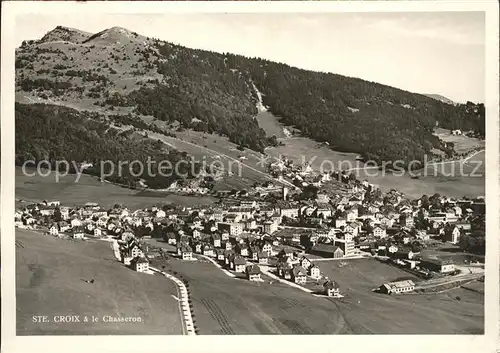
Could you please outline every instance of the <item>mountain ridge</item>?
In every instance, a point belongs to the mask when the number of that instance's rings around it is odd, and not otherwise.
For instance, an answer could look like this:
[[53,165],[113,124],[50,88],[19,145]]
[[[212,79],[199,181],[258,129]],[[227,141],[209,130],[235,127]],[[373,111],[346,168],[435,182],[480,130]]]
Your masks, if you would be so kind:
[[[296,127],[306,136],[321,142],[326,142],[339,151],[360,153],[364,158],[377,161],[420,160],[434,148],[448,149],[433,133],[437,120],[442,128],[472,130],[484,136],[484,106],[471,103],[453,106],[427,96],[364,80],[335,74],[309,71],[259,58],[248,58],[238,55],[188,48],[141,35],[121,27],[112,27],[94,34],[57,27],[44,41],[24,41],[22,46],[16,49],[16,102],[26,104],[39,103],[58,104],[95,112],[107,116],[122,115],[139,126],[143,126],[147,120],[152,128],[162,125],[164,132],[174,132],[179,128],[221,134],[240,146],[262,152],[265,148],[276,144],[276,139],[266,135],[255,120],[258,98],[253,87],[262,92],[263,104],[285,124]],[[68,37],[67,31],[72,42],[60,40]]]
[[448,104],[453,105],[457,105],[457,103],[450,99],[444,96],[437,94],[424,94],[424,95],[442,102]]

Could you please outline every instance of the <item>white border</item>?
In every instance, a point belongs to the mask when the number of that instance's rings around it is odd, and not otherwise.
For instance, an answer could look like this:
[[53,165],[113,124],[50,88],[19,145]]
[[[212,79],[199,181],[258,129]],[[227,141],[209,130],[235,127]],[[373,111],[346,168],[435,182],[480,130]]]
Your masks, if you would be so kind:
[[[1,268],[2,292],[2,351],[7,352],[29,351],[36,349],[38,353],[47,352],[131,351],[140,352],[150,351],[207,352],[239,351],[244,352],[283,350],[289,352],[346,350],[350,351],[391,352],[466,352],[470,351],[495,352],[499,328],[499,220],[498,133],[499,92],[498,49],[498,1],[471,1],[372,1],[334,2],[324,1],[290,2],[286,1],[266,2],[89,2],[35,2],[21,1],[2,3],[2,41],[1,60],[2,64],[1,127],[2,138],[1,201],[0,208],[2,237],[1,244],[3,262]],[[486,56],[487,176],[486,182],[487,220],[487,243],[485,314],[485,335],[478,336],[458,335],[378,335],[358,337],[358,335],[330,336],[325,335],[309,336],[288,335],[276,336],[263,335],[227,336],[149,336],[145,339],[135,336],[15,337],[15,262],[14,227],[13,223],[15,179],[14,166],[14,52],[15,44],[12,40],[15,16],[24,13],[52,14],[57,13],[77,13],[83,16],[94,16],[98,13],[173,13],[178,12],[195,13],[242,12],[246,13],[265,12],[435,12],[440,11],[486,11]]]

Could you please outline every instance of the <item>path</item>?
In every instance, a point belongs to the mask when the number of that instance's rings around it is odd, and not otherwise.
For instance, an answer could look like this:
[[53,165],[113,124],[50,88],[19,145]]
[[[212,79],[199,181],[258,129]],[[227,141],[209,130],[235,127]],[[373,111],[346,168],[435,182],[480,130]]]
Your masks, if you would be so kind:
[[456,163],[458,162],[468,166],[473,167],[467,164],[467,162],[468,160],[476,155],[485,151],[485,149],[481,149],[481,150],[476,151],[472,154],[465,158],[460,159],[441,162],[437,162],[431,163],[426,164],[426,166],[434,166],[448,164]]
[[176,277],[160,270],[156,268],[150,266],[149,268],[153,271],[161,274],[167,278],[173,281],[176,285],[178,293],[178,298],[179,312],[180,312],[183,330],[183,335],[196,335],[191,309],[189,303],[189,295],[186,287],[183,282]]
[[[292,187],[295,187],[295,185],[285,180],[280,180],[276,179],[267,173],[252,167],[242,162],[238,159],[230,156],[221,152],[216,151],[207,147],[201,146],[197,144],[174,137],[169,136],[169,138],[173,139],[178,141],[198,148],[216,156],[221,156],[228,159],[238,163],[243,166],[257,173],[262,175],[268,179],[279,182]],[[155,135],[159,136],[158,138],[164,142],[166,142],[162,140],[168,138],[164,135],[155,133],[148,131],[149,136],[153,137]]]

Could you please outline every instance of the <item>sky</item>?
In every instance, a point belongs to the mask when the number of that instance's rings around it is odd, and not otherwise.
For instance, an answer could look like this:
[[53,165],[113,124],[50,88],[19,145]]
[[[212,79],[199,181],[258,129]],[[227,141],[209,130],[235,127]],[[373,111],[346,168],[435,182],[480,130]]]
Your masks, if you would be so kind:
[[58,25],[70,27],[94,33],[115,26],[120,26],[147,36],[157,38],[188,47],[264,58],[311,70],[335,73],[381,83],[413,92],[439,94],[458,102],[485,102],[485,22],[484,13],[478,12],[407,12],[407,13],[261,13],[203,14],[199,13],[177,14],[126,15],[98,14],[92,16],[24,14],[16,19],[16,31],[14,35],[17,45],[27,39],[38,39]]

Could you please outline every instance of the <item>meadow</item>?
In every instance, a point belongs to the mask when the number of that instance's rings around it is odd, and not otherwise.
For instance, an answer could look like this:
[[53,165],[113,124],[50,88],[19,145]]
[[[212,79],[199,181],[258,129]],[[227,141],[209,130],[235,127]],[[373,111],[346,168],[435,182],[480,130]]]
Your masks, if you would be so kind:
[[[82,205],[88,202],[96,202],[105,208],[111,207],[116,203],[124,205],[132,209],[150,207],[154,205],[169,204],[185,205],[204,204],[210,204],[217,200],[209,196],[198,197],[154,192],[148,192],[133,190],[108,183],[101,183],[94,177],[88,175],[84,175],[78,180],[76,175],[68,175],[57,180],[55,174],[45,177],[38,174],[30,176],[24,174],[21,167],[15,167],[16,189],[15,194],[16,200],[22,200],[32,202],[40,202],[44,200],[59,200],[61,204],[71,206]],[[29,170],[29,173],[34,173],[36,170]]]
[[398,334],[405,333],[428,334],[480,334],[484,332],[484,295],[480,293],[461,288],[454,289],[443,293],[419,295],[388,295],[375,293],[371,291],[386,282],[404,279],[411,279],[418,283],[419,279],[405,271],[380,262],[374,259],[343,260],[343,266],[337,261],[316,262],[323,274],[338,283],[345,298],[336,301],[337,307],[347,322],[355,322],[364,333],[391,333]]
[[[65,240],[27,230],[16,230],[16,323],[17,335],[75,335],[182,334],[182,326],[178,303],[172,296],[178,296],[175,283],[159,275],[152,275],[136,272],[117,261],[108,242]],[[95,316],[102,319],[96,323],[79,323],[63,324],[51,322],[45,323],[34,323],[32,317],[36,315],[46,315],[52,321],[53,315],[64,315]],[[140,318],[142,322],[115,323],[103,322],[102,317],[106,315],[117,317],[131,317]],[[84,281],[95,279],[93,285]]]
[[[401,176],[393,174],[389,171],[382,172],[375,169],[358,169],[353,171],[358,179],[367,181],[378,186],[386,192],[394,188],[402,192],[409,198],[418,198],[425,194],[430,195],[436,193],[451,197],[460,197],[465,196],[469,197],[482,196],[485,192],[485,155],[483,151],[471,158],[460,168],[460,162],[451,162],[434,167],[428,166],[425,171],[420,171],[421,177],[414,179],[407,173]],[[278,147],[266,149],[266,153],[274,157],[287,156],[300,165],[305,161],[311,161],[312,168],[319,170],[322,165],[325,170],[330,170],[329,166],[333,163],[336,169],[345,165],[358,166],[356,162],[356,154],[334,151],[329,146],[314,141],[305,137],[279,138],[284,145]],[[474,146],[485,143],[481,140],[460,136],[454,136],[447,130],[440,131],[439,137],[447,138],[449,142],[454,142],[457,149],[467,151]],[[269,135],[276,131],[276,126],[282,126],[273,114],[266,112],[259,121],[266,120],[260,125]],[[475,170],[475,163],[480,163],[480,167]]]
[[[263,276],[264,282],[256,283],[243,279],[231,278],[211,263],[202,259],[194,262],[189,262],[171,258],[168,262],[160,264],[188,282],[197,328],[201,334],[413,334],[444,334],[463,333],[473,334],[482,333],[484,329],[484,296],[478,291],[460,288],[439,294],[425,295],[390,296],[371,292],[385,282],[410,278],[418,282],[417,278],[401,269],[384,264],[372,259],[362,259],[341,261],[346,265],[339,267],[340,261],[322,261],[317,263],[324,275],[339,283],[344,299],[334,299],[310,294]],[[172,251],[172,247],[161,241],[151,240],[152,244]]]

